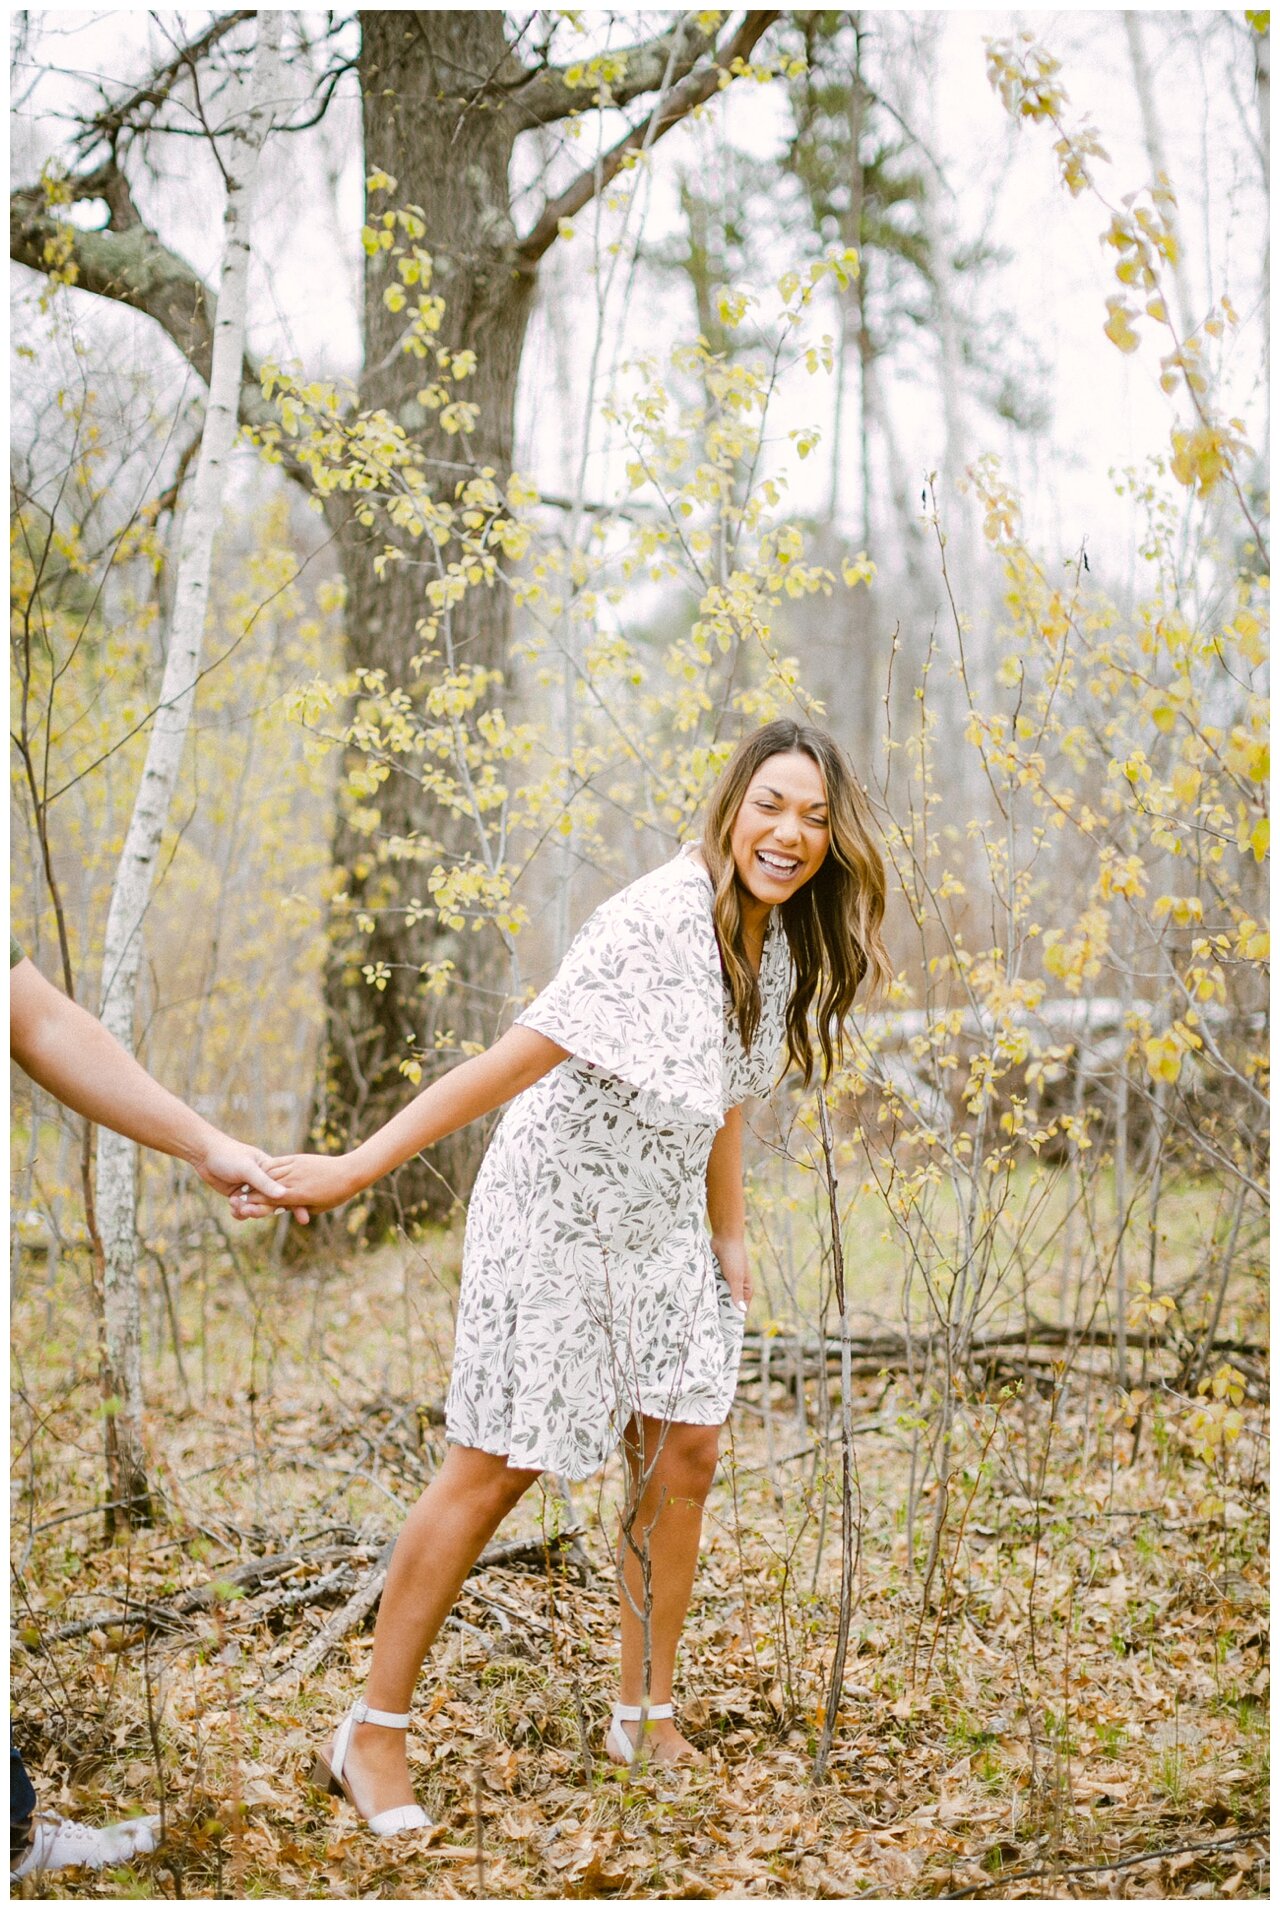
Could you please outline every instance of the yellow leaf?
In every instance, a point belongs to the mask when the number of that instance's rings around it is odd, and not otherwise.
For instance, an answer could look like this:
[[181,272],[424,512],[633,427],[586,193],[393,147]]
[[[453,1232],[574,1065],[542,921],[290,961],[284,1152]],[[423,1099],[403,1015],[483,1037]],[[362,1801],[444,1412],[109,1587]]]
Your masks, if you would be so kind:
[[1113,298],[1106,301],[1110,316],[1103,328],[1107,337],[1123,352],[1127,354],[1136,350],[1140,342],[1130,323],[1132,313],[1122,300]]

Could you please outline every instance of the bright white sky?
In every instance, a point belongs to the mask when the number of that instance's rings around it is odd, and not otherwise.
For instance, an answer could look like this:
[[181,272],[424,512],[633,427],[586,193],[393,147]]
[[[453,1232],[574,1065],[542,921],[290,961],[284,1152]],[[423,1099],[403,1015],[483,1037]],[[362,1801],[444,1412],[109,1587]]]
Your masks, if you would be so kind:
[[[986,81],[983,40],[1028,25],[1060,57],[1075,119],[1090,118],[1112,158],[1097,180],[1115,203],[1150,178],[1122,15],[1053,8],[1010,13],[951,11],[914,20],[941,24],[936,85],[909,75],[903,100],[949,184],[941,205],[956,240],[984,234],[1011,258],[972,289],[984,308],[1009,313],[1019,361],[1030,354],[1047,365],[1048,431],[1031,441],[966,405],[968,456],[993,448],[1006,458],[1041,536],[1071,550],[1086,533],[1097,569],[1131,542],[1107,473],[1165,446],[1171,414],[1158,385],[1158,343],[1126,359],[1102,335],[1114,257],[1097,242],[1107,215],[1092,198],[1072,202],[1057,182],[1051,131],[1011,124]],[[1240,12],[1151,13],[1142,19],[1166,158],[1178,194],[1196,317],[1225,292],[1246,320],[1221,371],[1233,405],[1260,445],[1266,432],[1261,299],[1267,224],[1245,55],[1230,45]],[[322,132],[278,147],[265,173],[257,224],[255,343],[331,373],[354,372],[359,358],[355,308],[362,163],[353,91],[336,101]],[[31,69],[17,73],[14,180],[25,183],[60,137],[54,112],[99,79],[107,85],[138,75],[164,27],[189,37],[199,16],[47,9],[35,15],[35,58],[61,69],[35,85]],[[547,262],[543,307],[532,328],[525,362],[524,459],[549,491],[566,485],[581,433],[582,370],[591,352],[590,215],[581,215],[575,243]],[[702,127],[678,130],[659,147],[644,234],[648,243],[674,228],[676,163],[714,166],[719,141],[730,140],[766,159],[778,147],[783,105],[768,90],[734,86]],[[139,184],[138,199],[168,242],[209,273],[218,255],[220,198],[197,142],[169,142],[161,184]],[[911,481],[941,462],[941,411],[934,367],[923,352],[894,379],[890,399]],[[652,344],[663,314],[654,297],[630,298],[621,272],[609,321],[610,357]],[[831,416],[832,392],[809,385],[789,396],[778,428]],[[797,471],[796,502],[816,508],[825,492],[825,459],[816,457]],[[118,312],[123,347],[154,363],[149,323]],[[887,9],[864,12],[869,29],[901,39],[904,22]],[[661,297],[674,326],[682,321],[669,292]],[[328,188],[316,189],[316,164],[331,174]],[[597,463],[592,488],[608,475]]]

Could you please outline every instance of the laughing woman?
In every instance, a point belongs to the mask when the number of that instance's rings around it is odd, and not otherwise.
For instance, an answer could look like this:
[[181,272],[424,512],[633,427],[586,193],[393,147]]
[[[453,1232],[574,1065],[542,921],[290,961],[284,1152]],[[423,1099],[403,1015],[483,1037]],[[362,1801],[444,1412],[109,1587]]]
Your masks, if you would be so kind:
[[[745,1253],[741,1103],[771,1088],[783,1051],[807,1084],[813,1071],[811,1016],[828,1074],[858,986],[888,976],[881,940],[885,879],[863,795],[838,745],[822,730],[778,720],[739,744],[711,794],[702,840],[602,904],[577,936],[553,981],[492,1048],[452,1069],[349,1155],[287,1155],[268,1164],[285,1191],[275,1205],[322,1210],[341,1204],[419,1151],[513,1098],[490,1143],[469,1207],[444,1462],[401,1531],[382,1595],[366,1692],[342,1722],[316,1773],[382,1836],[428,1825],[410,1786],[403,1733],[423,1660],[483,1545],[543,1469],[585,1479],[621,1440],[630,1479],[627,1531],[619,1548],[622,1671],[604,1749],[615,1762],[631,1762],[643,1727],[646,1754],[668,1762],[694,1753],[674,1723],[671,1687],[721,1429],[731,1407],[751,1286]],[[271,1211],[260,1195],[237,1200],[242,1217]],[[647,1642],[641,1553],[647,1549],[650,1607]]]

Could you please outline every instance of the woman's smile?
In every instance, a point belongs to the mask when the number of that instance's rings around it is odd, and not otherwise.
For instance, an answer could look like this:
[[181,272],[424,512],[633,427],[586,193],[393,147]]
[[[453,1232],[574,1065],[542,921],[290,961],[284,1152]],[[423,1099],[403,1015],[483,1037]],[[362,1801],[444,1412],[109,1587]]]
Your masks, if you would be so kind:
[[819,766],[805,753],[778,753],[763,762],[748,786],[732,830],[731,847],[738,879],[744,891],[745,914],[766,917],[770,909],[785,901],[816,874],[826,856],[830,839],[826,790]]

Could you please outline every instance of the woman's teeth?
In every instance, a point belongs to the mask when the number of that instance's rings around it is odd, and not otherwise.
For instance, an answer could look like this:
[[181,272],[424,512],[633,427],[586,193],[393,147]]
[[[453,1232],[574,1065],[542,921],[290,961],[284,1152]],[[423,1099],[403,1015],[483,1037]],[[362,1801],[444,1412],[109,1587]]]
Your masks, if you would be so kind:
[[765,852],[757,851],[757,859],[769,873],[784,878],[790,878],[799,866],[798,860],[773,856]]

